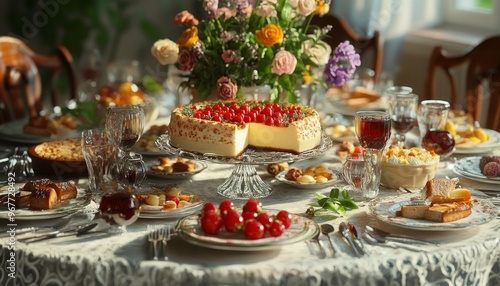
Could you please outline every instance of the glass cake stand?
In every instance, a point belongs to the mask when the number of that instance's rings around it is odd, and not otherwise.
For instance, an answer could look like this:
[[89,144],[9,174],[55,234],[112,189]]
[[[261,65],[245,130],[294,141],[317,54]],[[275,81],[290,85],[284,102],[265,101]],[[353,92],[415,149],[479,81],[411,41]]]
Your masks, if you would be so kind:
[[315,157],[328,151],[332,146],[332,142],[331,137],[323,133],[320,145],[315,148],[299,154],[295,154],[287,152],[278,152],[252,148],[248,148],[241,156],[237,157],[223,156],[211,153],[196,153],[188,151],[175,147],[170,144],[170,137],[168,132],[158,137],[155,143],[161,149],[176,156],[194,160],[199,160],[222,164],[234,164],[235,166],[233,171],[229,178],[221,185],[217,188],[217,192],[223,196],[232,199],[262,198],[271,194],[272,188],[266,183],[261,178],[257,173],[255,165],[261,165],[279,162],[288,162],[304,160]]

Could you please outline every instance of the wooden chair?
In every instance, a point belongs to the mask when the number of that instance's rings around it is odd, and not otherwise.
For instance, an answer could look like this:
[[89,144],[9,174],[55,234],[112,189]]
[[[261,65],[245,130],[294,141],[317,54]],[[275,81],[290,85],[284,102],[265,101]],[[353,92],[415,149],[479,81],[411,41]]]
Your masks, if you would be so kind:
[[[442,69],[449,81],[451,92],[450,104],[452,109],[457,109],[459,104],[465,106],[465,112],[471,114],[474,120],[480,121],[482,110],[483,100],[489,100],[486,118],[486,127],[500,132],[500,34],[486,39],[464,54],[456,56],[448,56],[445,50],[439,46],[433,49],[428,68],[426,83],[426,99],[436,99],[435,89],[436,75],[436,69]],[[465,104],[458,102],[458,95],[457,78],[453,72],[458,68],[466,66],[466,79],[459,79],[459,82],[465,82]],[[487,94],[489,98],[483,98],[483,94]],[[483,89],[486,85],[487,90]]]
[[377,30],[371,38],[366,38],[361,36],[354,31],[344,19],[334,14],[329,13],[322,16],[314,16],[309,24],[318,26],[322,28],[331,24],[332,28],[328,34],[328,37],[323,40],[330,45],[333,49],[341,43],[347,40],[353,45],[362,58],[371,50],[373,55],[371,65],[367,66],[375,72],[374,77],[374,81],[377,82],[381,73],[382,63],[382,47],[379,30],[378,32]]
[[41,55],[36,53],[20,40],[12,37],[4,36],[0,38],[0,111],[1,109],[0,121],[5,123],[14,120],[36,115],[41,111],[43,106],[42,97],[42,78],[40,73],[41,69],[50,71],[50,101],[53,106],[60,106],[61,102],[62,96],[58,91],[57,83],[60,74],[64,73],[69,83],[68,99],[77,99],[77,82],[74,69],[72,56],[64,46],[58,47],[54,55]]

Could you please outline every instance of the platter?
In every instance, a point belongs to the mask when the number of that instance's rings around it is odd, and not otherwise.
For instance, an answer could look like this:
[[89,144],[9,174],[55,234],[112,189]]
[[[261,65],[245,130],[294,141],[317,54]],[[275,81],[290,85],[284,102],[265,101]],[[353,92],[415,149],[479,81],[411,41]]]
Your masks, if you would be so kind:
[[471,215],[465,218],[456,221],[443,223],[444,222],[436,222],[418,219],[410,219],[396,216],[396,211],[400,210],[402,205],[419,204],[424,204],[424,202],[413,196],[404,195],[400,196],[393,196],[375,199],[370,201],[367,206],[367,213],[373,215],[378,219],[389,224],[409,229],[429,231],[457,231],[476,227],[479,225],[484,224],[494,219],[497,215],[497,208],[489,201],[476,198],[471,199],[473,206]]
[[345,131],[341,132],[336,132],[336,129],[340,127],[336,126],[328,126],[330,127],[325,127],[324,132],[329,135],[332,139],[333,141],[337,142],[350,141],[357,142],[357,139],[355,135],[354,130],[352,126],[347,126],[345,127]]
[[182,179],[189,178],[194,175],[199,173],[204,170],[208,167],[207,163],[200,161],[195,161],[195,168],[193,171],[189,172],[171,172],[171,173],[155,171],[150,169],[152,166],[157,164],[157,161],[153,162],[151,162],[147,163],[147,169],[148,167],[147,175],[159,178],[168,179]]
[[479,166],[479,162],[482,156],[475,156],[473,157],[469,157],[463,158],[455,162],[453,170],[457,175],[462,176],[466,178],[480,182],[488,183],[493,184],[500,184],[500,177],[491,178],[486,176],[482,174]]
[[213,236],[204,234],[199,225],[199,220],[197,215],[192,215],[183,218],[176,224],[176,229],[179,236],[188,242],[202,247],[225,250],[242,251],[253,251],[275,249],[283,246],[310,239],[319,233],[319,226],[313,221],[307,218],[295,215],[292,215],[292,225],[280,237],[266,237],[256,240],[251,240],[245,239],[243,233],[233,233],[221,232],[218,236]]
[[[39,220],[56,218],[64,216],[68,214],[73,213],[82,209],[86,206],[91,203],[91,195],[90,191],[78,188],[77,197],[62,203],[54,209],[42,210],[18,209],[14,210],[15,220]],[[0,219],[9,219],[9,211],[7,211],[5,207],[0,212]],[[4,186],[0,188],[0,194],[7,194],[9,186]],[[17,191],[25,185],[21,183],[17,183],[14,187]]]
[[204,200],[200,197],[194,194],[191,200],[192,204],[185,207],[172,210],[165,210],[160,206],[156,207],[152,206],[142,205],[141,210],[139,217],[149,219],[176,219],[190,215],[200,210],[204,203]]
[[81,134],[77,131],[65,128],[64,132],[60,132],[59,134],[53,135],[49,137],[44,136],[40,136],[28,134],[23,133],[23,126],[28,123],[28,119],[22,119],[9,122],[5,124],[0,125],[0,136],[2,136],[2,139],[12,142],[18,143],[35,144],[53,140],[59,140],[79,137]]
[[479,154],[488,152],[496,148],[500,147],[500,133],[494,130],[488,129],[483,129],[490,137],[488,141],[480,143],[472,143],[460,144],[456,146],[455,154]]
[[342,181],[342,178],[333,172],[332,171],[328,171],[328,173],[331,173],[333,177],[332,179],[327,181],[328,182],[320,183],[312,183],[308,184],[300,183],[286,179],[287,170],[286,170],[279,173],[275,176],[276,179],[281,182],[295,187],[295,188],[304,189],[319,189],[328,187],[334,185],[334,184]]

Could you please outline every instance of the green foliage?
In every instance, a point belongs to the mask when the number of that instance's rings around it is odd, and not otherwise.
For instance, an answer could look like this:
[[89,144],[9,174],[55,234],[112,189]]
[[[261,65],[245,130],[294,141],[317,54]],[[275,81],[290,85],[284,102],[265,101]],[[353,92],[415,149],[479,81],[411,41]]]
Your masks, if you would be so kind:
[[[342,191],[337,188],[332,188],[328,197],[322,194],[316,193],[314,195],[317,200],[317,205],[320,208],[314,209],[314,213],[321,212],[329,211],[342,216],[346,216],[346,211],[348,210],[359,209],[358,205],[354,202],[353,198],[349,196],[347,190],[343,189]],[[340,194],[342,195],[340,198]]]

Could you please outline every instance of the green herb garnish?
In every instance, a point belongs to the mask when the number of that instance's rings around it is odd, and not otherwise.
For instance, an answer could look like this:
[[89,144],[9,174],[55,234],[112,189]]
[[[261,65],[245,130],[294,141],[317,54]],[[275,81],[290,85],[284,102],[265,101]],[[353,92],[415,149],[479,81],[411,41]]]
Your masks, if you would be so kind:
[[[346,189],[341,191],[337,188],[332,188],[329,196],[317,193],[313,195],[317,198],[317,205],[320,207],[316,209],[312,206],[314,213],[318,212],[331,211],[342,216],[346,216],[346,211],[349,210],[358,209],[359,207],[354,201],[352,197],[348,193]],[[342,195],[340,198],[340,194]]]

